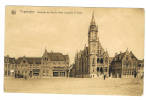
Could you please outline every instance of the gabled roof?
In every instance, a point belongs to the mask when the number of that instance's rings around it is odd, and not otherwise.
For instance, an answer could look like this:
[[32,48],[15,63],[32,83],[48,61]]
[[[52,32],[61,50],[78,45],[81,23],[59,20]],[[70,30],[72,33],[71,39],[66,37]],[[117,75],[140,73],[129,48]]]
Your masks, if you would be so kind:
[[[113,61],[117,62],[121,62],[123,58],[126,54],[126,52],[122,52],[124,53],[117,54],[113,59]],[[130,52],[129,55],[130,55],[132,59],[134,59],[138,60],[132,52]],[[116,61],[115,59],[116,57]]]
[[138,60],[132,52],[130,52],[131,58],[134,59]]

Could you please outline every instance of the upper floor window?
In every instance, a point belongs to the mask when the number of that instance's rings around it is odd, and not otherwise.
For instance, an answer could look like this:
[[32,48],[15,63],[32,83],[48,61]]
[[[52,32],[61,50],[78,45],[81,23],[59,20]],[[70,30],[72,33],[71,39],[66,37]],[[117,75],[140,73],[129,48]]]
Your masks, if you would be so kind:
[[101,62],[100,61],[98,57],[97,59],[97,63]]

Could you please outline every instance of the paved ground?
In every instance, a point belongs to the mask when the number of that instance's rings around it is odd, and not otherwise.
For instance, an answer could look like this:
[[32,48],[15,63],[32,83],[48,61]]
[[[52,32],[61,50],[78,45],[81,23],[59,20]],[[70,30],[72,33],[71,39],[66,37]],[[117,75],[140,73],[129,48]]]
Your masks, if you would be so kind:
[[99,79],[81,78],[57,78],[39,79],[35,79],[27,80],[21,79],[5,78],[4,81],[4,88],[5,92],[17,92],[42,93],[50,93],[71,94],[90,94],[109,95],[142,95],[143,91],[143,80],[139,79],[114,79],[116,78],[110,79],[105,79],[107,80]]

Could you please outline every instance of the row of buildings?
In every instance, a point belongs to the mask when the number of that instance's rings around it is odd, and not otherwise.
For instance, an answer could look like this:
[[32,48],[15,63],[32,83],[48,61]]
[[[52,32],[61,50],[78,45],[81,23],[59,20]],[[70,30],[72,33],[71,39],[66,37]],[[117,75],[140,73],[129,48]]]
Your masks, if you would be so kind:
[[65,77],[69,76],[69,57],[68,55],[64,55],[61,53],[49,52],[48,53],[46,49],[42,57],[25,57],[25,56],[17,58],[17,59],[9,57],[10,56],[5,56],[4,61],[5,66],[4,69],[4,75],[7,76],[11,76],[17,78],[36,78],[59,77]]
[[99,40],[98,33],[98,27],[95,22],[94,14],[93,13],[92,17],[88,32],[88,46],[85,46],[84,49],[76,53],[74,63],[71,65],[69,65],[69,57],[68,55],[64,55],[61,53],[49,52],[45,51],[42,57],[20,57],[17,59],[6,56],[4,61],[5,65],[4,72],[5,76],[10,76],[27,78],[40,77],[66,77],[70,76],[70,77],[91,78],[102,77],[103,75],[107,77],[116,77],[114,78],[120,77],[118,78],[125,77],[137,77],[138,75],[142,76],[144,72],[144,60],[138,60],[132,52],[127,49],[125,52],[121,52],[113,57],[109,57],[108,51],[103,49],[103,48]]

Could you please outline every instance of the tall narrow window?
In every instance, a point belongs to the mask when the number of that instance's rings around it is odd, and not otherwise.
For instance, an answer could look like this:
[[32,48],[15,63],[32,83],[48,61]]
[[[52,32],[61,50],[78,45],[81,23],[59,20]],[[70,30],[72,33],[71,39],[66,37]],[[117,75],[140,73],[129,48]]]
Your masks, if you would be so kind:
[[93,60],[92,64],[95,65],[95,58],[93,58]]
[[103,63],[103,58],[101,58],[100,62]]
[[97,59],[97,63],[99,63],[100,62],[98,57]]

